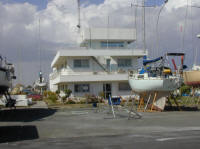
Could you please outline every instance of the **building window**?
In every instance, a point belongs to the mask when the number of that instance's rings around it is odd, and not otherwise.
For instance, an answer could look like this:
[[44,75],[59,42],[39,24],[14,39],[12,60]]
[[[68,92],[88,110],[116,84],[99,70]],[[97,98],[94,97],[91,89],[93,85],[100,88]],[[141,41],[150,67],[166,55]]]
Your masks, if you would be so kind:
[[87,59],[78,59],[74,60],[74,68],[89,68],[89,60]]
[[109,48],[120,48],[124,47],[124,43],[122,42],[101,42],[101,47],[104,48],[108,47]]
[[66,91],[64,90],[68,89],[68,85],[58,85],[58,90],[61,91]]
[[131,67],[132,65],[131,59],[118,59],[118,67]]
[[75,88],[74,86],[75,90],[75,92],[77,93],[81,93],[84,92],[82,93],[89,92],[90,91],[89,84],[75,84]]
[[118,87],[119,91],[131,91],[131,89],[129,83],[123,82],[124,83],[119,83],[119,89]]

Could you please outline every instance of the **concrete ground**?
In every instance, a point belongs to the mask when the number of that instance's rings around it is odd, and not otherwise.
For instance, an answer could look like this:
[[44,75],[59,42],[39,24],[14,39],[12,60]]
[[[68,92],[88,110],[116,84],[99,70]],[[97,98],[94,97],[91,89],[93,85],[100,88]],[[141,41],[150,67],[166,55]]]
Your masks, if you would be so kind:
[[97,113],[95,109],[88,108],[80,109],[58,109],[60,110],[52,109],[35,108],[33,109],[18,109],[15,111],[4,110],[0,112],[0,148],[6,149],[17,148],[23,149],[24,148],[30,148],[34,149],[43,148],[54,149],[85,148],[90,149],[94,148],[101,149],[106,149],[110,148],[115,149],[128,148],[132,149],[134,148],[157,149],[179,148],[183,149],[194,148],[200,148],[200,111],[180,112],[166,112],[142,113],[143,117],[140,119],[134,119],[128,120],[128,114],[124,111],[118,112],[116,119],[112,119],[112,115],[107,114],[106,110]]

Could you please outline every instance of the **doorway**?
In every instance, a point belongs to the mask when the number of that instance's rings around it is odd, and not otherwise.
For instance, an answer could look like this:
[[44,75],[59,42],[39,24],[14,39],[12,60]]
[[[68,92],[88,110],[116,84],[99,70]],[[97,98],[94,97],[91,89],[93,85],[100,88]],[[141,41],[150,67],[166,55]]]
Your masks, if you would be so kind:
[[112,85],[110,83],[107,83],[103,84],[103,89],[104,95],[106,99],[109,99],[109,96],[112,96]]

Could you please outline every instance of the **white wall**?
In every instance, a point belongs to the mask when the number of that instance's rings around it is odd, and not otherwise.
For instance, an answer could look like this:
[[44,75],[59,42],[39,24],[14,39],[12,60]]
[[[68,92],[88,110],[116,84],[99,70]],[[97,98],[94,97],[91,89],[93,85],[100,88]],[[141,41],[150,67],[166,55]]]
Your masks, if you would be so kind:
[[[68,57],[67,60],[67,70],[68,72],[72,72],[77,73],[77,71],[80,75],[80,73],[91,72],[98,71],[102,71],[102,68],[94,61],[93,61],[91,57],[78,57],[74,58],[72,57]],[[74,68],[74,59],[89,59],[89,68]]]
[[[131,91],[119,91],[119,82],[113,82],[112,85],[112,96],[130,96],[131,95]],[[128,81],[127,80],[127,82],[128,82]]]
[[54,92],[58,90],[58,86],[56,85],[54,85],[54,80],[51,80],[50,78],[49,83],[50,91]]
[[88,94],[98,96],[99,95],[99,91],[100,93],[103,89],[103,84],[101,83],[75,83],[78,84],[90,84],[90,92],[78,93],[77,94],[74,90],[74,85],[76,84],[68,84],[68,87],[71,91],[72,89],[72,94],[70,94],[74,97],[81,97],[86,95],[84,94]]
[[[77,58],[70,57],[66,57],[67,64],[65,68],[64,66],[60,71],[64,72],[65,71],[71,73],[69,72],[73,73],[77,73],[78,71],[78,74],[89,72],[91,72],[91,73],[95,71],[97,72],[102,71],[104,70],[90,57],[75,57]],[[111,71],[118,71],[120,68],[124,70],[135,69],[137,69],[138,64],[137,57],[123,57],[117,56],[119,57],[112,57],[108,56],[100,57],[101,56],[95,58],[103,65],[106,66],[106,59],[111,59]],[[74,59],[89,59],[89,68],[74,68],[73,63],[74,63]],[[119,58],[125,59],[123,58],[128,58],[132,59],[132,67],[121,67],[119,68],[117,63],[118,59],[121,59]]]
[[88,94],[98,96],[101,91],[102,93],[103,89],[103,84],[106,83],[111,83],[112,87],[112,96],[129,96],[131,95],[131,91],[119,91],[118,88],[119,82],[96,82],[92,83],[78,83],[81,84],[90,84],[90,92],[79,93],[75,93],[74,90],[74,85],[73,83],[69,83],[68,86],[68,90],[69,88],[72,92],[71,96],[74,97],[82,97],[86,95],[84,94]]

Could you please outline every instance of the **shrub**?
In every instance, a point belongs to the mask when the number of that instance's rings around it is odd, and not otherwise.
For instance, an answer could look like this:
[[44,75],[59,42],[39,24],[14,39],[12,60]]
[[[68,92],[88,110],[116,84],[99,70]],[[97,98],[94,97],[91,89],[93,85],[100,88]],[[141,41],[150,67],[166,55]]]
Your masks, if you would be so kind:
[[60,90],[56,90],[55,94],[56,93],[58,96],[60,94]]
[[70,97],[70,96],[72,92],[70,89],[67,89],[64,91],[65,95],[66,98]]
[[75,100],[71,99],[68,99],[66,103],[67,104],[76,104]]
[[46,98],[54,103],[58,100],[56,93],[49,91],[47,93],[48,97]]
[[85,104],[87,101],[87,99],[85,98],[81,98],[83,99],[80,99],[79,103],[81,104]]
[[99,92],[99,96],[103,99],[105,99],[105,93],[103,92]]
[[87,104],[88,103],[95,103],[96,102],[97,103],[98,102],[98,98],[94,95],[89,94],[85,94]]
[[189,86],[185,85],[183,85],[180,89],[181,95],[184,94],[190,94],[191,90],[191,88]]
[[48,91],[44,91],[43,94],[44,97],[47,97],[48,95]]

